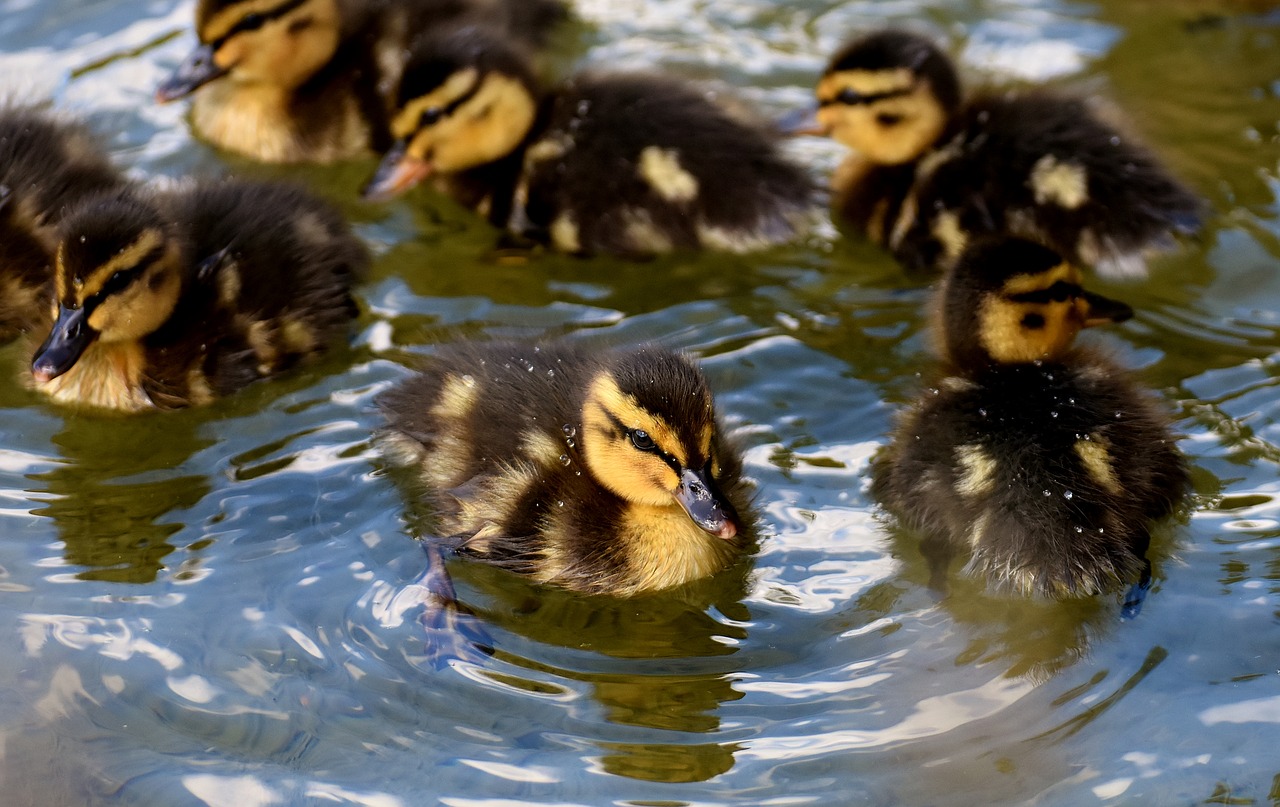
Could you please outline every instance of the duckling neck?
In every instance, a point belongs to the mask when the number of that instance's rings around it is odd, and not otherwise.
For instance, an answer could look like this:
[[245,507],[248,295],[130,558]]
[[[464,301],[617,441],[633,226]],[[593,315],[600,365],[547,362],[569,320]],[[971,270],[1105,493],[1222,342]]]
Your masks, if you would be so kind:
[[126,411],[139,411],[154,408],[155,404],[144,389],[144,373],[146,366],[146,353],[140,342],[132,341],[91,344],[73,367],[65,373],[43,384],[35,384],[36,388],[60,403]]

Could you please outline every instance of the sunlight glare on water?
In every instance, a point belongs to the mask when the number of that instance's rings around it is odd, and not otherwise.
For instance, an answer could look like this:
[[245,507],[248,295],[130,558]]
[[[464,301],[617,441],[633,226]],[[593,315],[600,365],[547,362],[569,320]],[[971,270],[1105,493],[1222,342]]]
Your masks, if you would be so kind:
[[[1050,603],[994,594],[958,572],[940,600],[913,539],[888,527],[869,495],[866,472],[899,407],[916,395],[931,367],[924,330],[925,286],[874,248],[823,224],[803,243],[753,256],[679,255],[640,264],[539,254],[515,265],[495,257],[496,234],[478,219],[424,190],[382,207],[357,200],[372,159],[328,168],[268,168],[220,153],[190,137],[184,103],[156,106],[152,91],[192,46],[193,1],[0,0],[0,75],[9,96],[43,99],[90,122],[118,162],[140,180],[226,173],[300,178],[339,205],[377,256],[349,349],[205,409],[123,419],[65,411],[12,384],[0,388],[0,625],[0,775],[7,804],[467,806],[570,805],[1280,804],[1280,482],[1280,47],[1280,13],[1261,0],[798,0],[575,0],[579,24],[562,46],[566,64],[660,69],[707,82],[774,116],[807,102],[828,54],[853,33],[895,23],[944,40],[970,83],[1003,86],[1040,82],[1107,100],[1209,203],[1205,232],[1154,264],[1151,280],[1100,289],[1134,305],[1138,317],[1098,338],[1168,403],[1195,469],[1195,511],[1155,535],[1155,587],[1137,619],[1121,621],[1117,596]],[[450,563],[460,597],[495,644],[494,657],[435,670],[423,660],[420,520],[377,451],[375,397],[439,342],[476,337],[529,339],[565,333],[604,343],[658,341],[701,357],[726,423],[743,447],[764,529],[755,558],[705,583],[630,601],[576,596],[461,560]],[[833,143],[804,138],[787,146],[824,176],[843,154]],[[26,342],[0,348],[9,378],[31,357]]]

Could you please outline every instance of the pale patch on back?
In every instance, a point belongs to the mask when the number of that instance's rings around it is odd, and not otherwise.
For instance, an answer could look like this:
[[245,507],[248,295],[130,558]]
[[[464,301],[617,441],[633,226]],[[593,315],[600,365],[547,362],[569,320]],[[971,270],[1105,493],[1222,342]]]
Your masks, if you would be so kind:
[[975,497],[989,494],[994,490],[997,465],[993,457],[979,445],[969,444],[956,447],[956,456],[961,472],[955,483],[955,489],[958,494],[965,497]]
[[560,444],[546,433],[532,428],[520,438],[520,450],[532,460],[542,465],[553,467],[560,465],[559,457],[565,453]]
[[1076,209],[1088,200],[1087,174],[1084,167],[1078,164],[1060,161],[1052,154],[1046,154],[1037,161],[1033,167],[1029,180],[1029,185],[1038,204],[1055,204],[1066,209]]
[[558,249],[571,253],[576,253],[581,251],[580,233],[578,225],[572,214],[566,211],[555,218],[550,227],[550,234],[552,242]]
[[1115,473],[1107,441],[1100,436],[1093,436],[1091,440],[1082,439],[1075,442],[1074,449],[1091,478],[1101,487],[1111,493],[1118,495],[1122,493],[1123,489]]
[[640,175],[659,197],[674,203],[685,203],[697,198],[699,187],[698,179],[680,165],[678,152],[672,149],[663,149],[657,146],[648,146],[640,152],[638,171]]
[[958,213],[951,210],[944,210],[936,215],[931,227],[931,232],[934,237],[942,245],[946,259],[951,262],[957,259],[964,250],[968,242],[968,235],[961,227]]
[[623,211],[624,227],[627,242],[631,250],[638,252],[649,252],[658,253],[669,252],[673,247],[671,240],[663,230],[656,225],[650,212],[643,208],[630,208]]

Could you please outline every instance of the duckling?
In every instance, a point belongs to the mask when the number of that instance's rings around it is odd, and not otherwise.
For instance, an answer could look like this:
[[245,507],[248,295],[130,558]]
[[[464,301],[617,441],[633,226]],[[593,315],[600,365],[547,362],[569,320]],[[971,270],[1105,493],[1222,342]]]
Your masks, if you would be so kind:
[[522,51],[481,27],[463,27],[420,38],[411,51],[400,87],[391,130],[397,140],[365,193],[374,200],[400,193],[429,176],[439,175],[441,189],[484,214],[498,226],[548,242],[565,253],[647,255],[678,249],[701,248],[747,251],[793,239],[813,202],[815,188],[805,172],[782,156],[773,134],[720,108],[709,95],[669,78],[643,74],[583,74],[544,97]]
[[86,199],[61,220],[54,268],[53,325],[34,355],[30,371],[33,386],[58,402],[127,411],[205,404],[318,352],[343,333],[356,312],[350,293],[352,278],[365,270],[369,259],[365,249],[335,209],[292,184],[215,180],[170,193],[149,193],[132,186]]
[[8,340],[39,325],[46,312],[57,224],[68,206],[83,196],[124,185],[124,180],[86,128],[34,107],[10,106],[0,108],[0,339]]
[[417,467],[439,519],[439,534],[453,538],[463,552],[574,591],[629,596],[683,584],[724,569],[744,551],[748,501],[739,458],[727,443],[716,420],[712,394],[703,375],[688,358],[653,346],[601,351],[563,342],[538,345],[510,343],[460,343],[441,348],[424,371],[383,395],[380,402],[389,421],[388,442],[393,457]]
[[934,332],[946,370],[921,401],[904,413],[888,446],[875,459],[872,493],[907,526],[923,533],[922,549],[933,565],[934,587],[941,589],[950,556],[968,549],[970,569],[1019,592],[1054,597],[1094,594],[1139,574],[1140,578],[1125,607],[1138,603],[1150,576],[1146,558],[1151,523],[1170,514],[1188,491],[1189,475],[1163,412],[1121,367],[1093,351],[1072,344],[1081,328],[1125,319],[1133,313],[1128,306],[1082,289],[1079,270],[1045,247],[1019,239],[977,242],[966,250],[937,293]]
[[191,120],[198,135],[219,147],[266,162],[329,162],[366,155],[372,149],[382,152],[391,144],[386,131],[389,94],[397,85],[403,54],[412,35],[442,24],[477,20],[521,41],[539,45],[568,12],[562,0],[223,0],[200,0],[196,9],[196,29],[200,44],[156,91],[157,100],[163,103],[195,93]]
[[1040,91],[979,96],[964,101],[953,63],[922,36],[889,29],[853,41],[836,54],[817,86],[816,132],[826,134],[857,152],[840,166],[832,181],[836,215],[864,231],[912,270],[947,269],[975,236],[1004,233],[1043,242],[1077,265],[1089,265],[1110,276],[1143,276],[1146,271],[1144,252],[1169,243],[1171,233],[1189,233],[1198,226],[1201,204],[1195,195],[1169,174],[1153,153],[1099,119],[1084,100]]

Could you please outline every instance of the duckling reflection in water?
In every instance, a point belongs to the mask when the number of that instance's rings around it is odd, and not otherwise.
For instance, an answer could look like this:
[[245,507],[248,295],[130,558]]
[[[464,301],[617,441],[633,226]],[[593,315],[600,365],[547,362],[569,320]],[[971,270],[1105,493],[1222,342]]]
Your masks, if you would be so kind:
[[643,74],[581,75],[548,95],[538,86],[525,55],[511,43],[481,28],[468,27],[428,35],[414,43],[400,87],[391,129],[397,140],[365,193],[370,198],[387,198],[433,176],[449,195],[488,216],[494,224],[533,237],[567,253],[643,256],[679,249],[707,248],[743,252],[795,239],[812,211],[816,191],[807,173],[781,155],[775,135],[724,110],[705,93],[669,78]]
[[889,29],[852,41],[834,56],[817,86],[818,108],[812,131],[830,136],[855,151],[832,177],[835,213],[890,250],[911,270],[947,269],[976,236],[1008,234],[1046,243],[1074,264],[1090,266],[1115,277],[1145,274],[1145,252],[1172,243],[1171,233],[1190,233],[1198,227],[1201,202],[1164,168],[1154,154],[1100,119],[1084,100],[1041,91],[980,95],[965,102],[953,63],[925,37]]
[[1125,319],[1133,312],[1126,306],[1081,289],[1079,271],[1046,247],[1019,240],[982,242],[967,249],[938,292],[934,333],[946,372],[918,403],[904,413],[890,442],[875,461],[873,493],[903,524],[924,534],[920,545],[933,566],[933,586],[944,589],[946,568],[952,555],[967,550],[971,556],[968,568],[1020,593],[1058,597],[1097,594],[1139,577],[1126,599],[1126,613],[1136,613],[1149,582],[1150,568],[1146,558],[1151,523],[1170,514],[1188,492],[1189,476],[1163,412],[1123,369],[1094,351],[1072,345],[1080,328]]
[[330,162],[387,149],[387,96],[397,85],[407,44],[415,34],[446,23],[479,22],[529,45],[542,43],[553,26],[568,15],[562,0],[233,0],[200,0],[196,8],[196,31],[201,43],[157,90],[157,99],[164,103],[195,93],[192,122],[197,133],[217,146],[268,162]]
[[387,445],[392,456],[415,468],[425,484],[443,542],[469,556],[582,593],[632,596],[677,586],[716,573],[731,564],[746,549],[751,521],[739,457],[728,445],[717,422],[711,392],[699,369],[683,356],[655,347],[602,351],[559,341],[551,344],[463,343],[443,347],[421,372],[382,396],[380,402],[388,419]]
[[88,195],[123,186],[126,182],[86,128],[33,106],[0,106],[0,339],[11,339],[19,334],[48,326],[48,299],[53,273],[52,266],[59,222],[69,208]]
[[368,266],[367,252],[334,208],[292,185],[236,181],[202,182],[167,194],[131,187],[87,198],[66,215],[59,224],[51,304],[54,321],[31,363],[33,386],[58,402],[127,411],[205,404],[321,351],[343,334],[357,310],[350,295],[350,282]]

